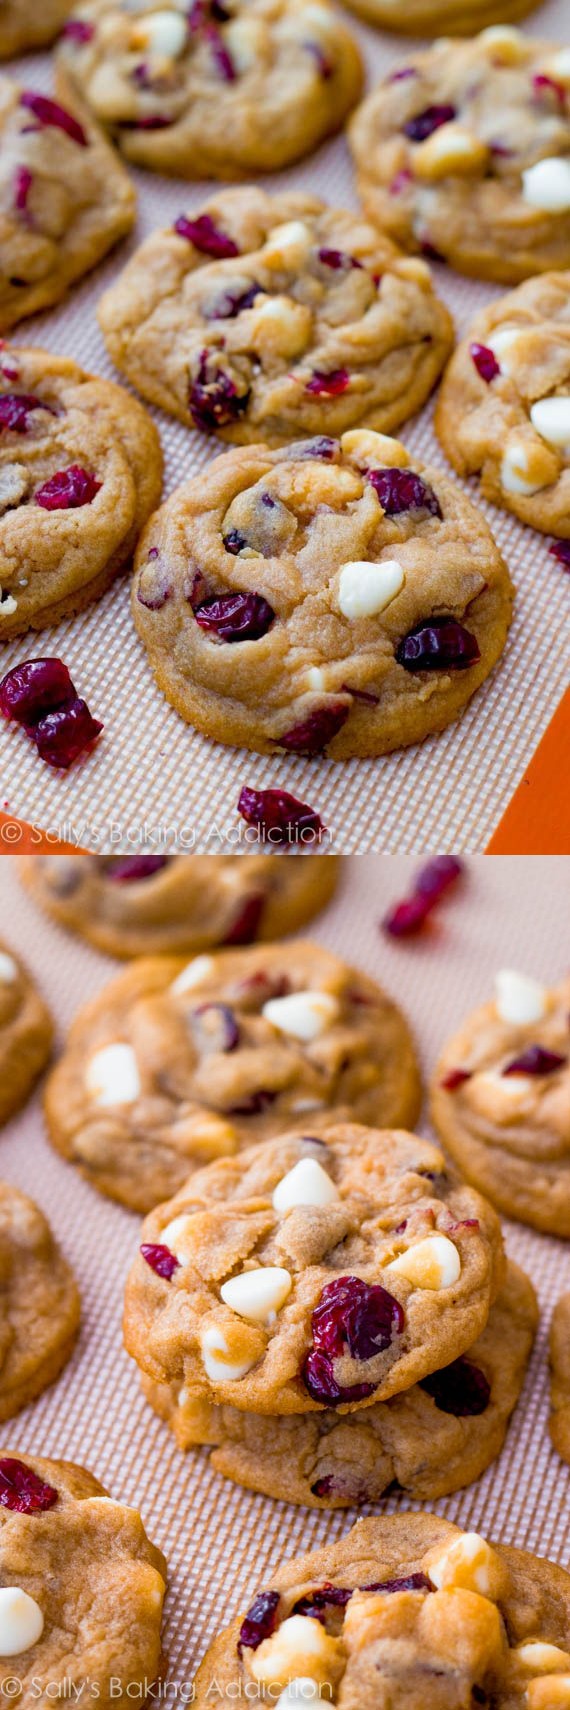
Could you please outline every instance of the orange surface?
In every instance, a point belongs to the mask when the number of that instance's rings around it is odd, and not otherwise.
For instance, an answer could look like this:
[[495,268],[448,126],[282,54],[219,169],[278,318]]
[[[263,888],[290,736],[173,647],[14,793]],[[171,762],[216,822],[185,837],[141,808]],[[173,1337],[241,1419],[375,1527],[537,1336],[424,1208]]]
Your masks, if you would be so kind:
[[486,854],[570,854],[570,688],[563,698],[487,847]]
[[85,853],[78,846],[59,840],[56,836],[42,831],[38,828],[21,821],[14,816],[0,813],[0,855],[35,853],[64,853],[72,851],[76,853]]

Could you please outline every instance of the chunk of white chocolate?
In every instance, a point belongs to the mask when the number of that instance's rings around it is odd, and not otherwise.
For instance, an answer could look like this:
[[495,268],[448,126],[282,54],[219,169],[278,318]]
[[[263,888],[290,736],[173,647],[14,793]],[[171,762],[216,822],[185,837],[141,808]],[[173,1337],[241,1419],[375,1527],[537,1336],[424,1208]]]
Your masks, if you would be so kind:
[[175,59],[183,52],[188,43],[189,38],[186,20],[176,11],[161,9],[142,17],[135,26],[136,46],[163,57]]
[[330,1177],[317,1160],[308,1158],[300,1160],[278,1183],[273,1194],[273,1207],[281,1215],[298,1206],[324,1206],[338,1200],[340,1196]]
[[567,451],[570,449],[570,396],[555,396],[536,401],[530,408],[530,418],[535,429],[548,444]]
[[18,970],[17,965],[13,958],[5,952],[0,952],[0,984],[10,984],[15,982],[18,977]]
[[218,1326],[211,1325],[206,1327],[201,1336],[201,1353],[206,1374],[211,1382],[236,1381],[243,1377],[255,1362],[232,1363],[224,1333]]
[[570,208],[570,158],[562,157],[547,157],[538,161],[522,172],[523,198],[529,205],[542,212],[560,213],[567,212]]
[[547,1009],[547,994],[545,988],[532,978],[514,971],[505,969],[497,972],[495,980],[495,1001],[497,1012],[501,1020],[512,1025],[526,1025],[543,1019]]
[[570,1673],[562,1674],[545,1675],[529,1681],[526,1693],[526,1702],[529,1710],[570,1710]]
[[428,1289],[439,1290],[453,1285],[459,1278],[461,1271],[461,1262],[457,1248],[445,1235],[433,1234],[419,1241],[400,1255],[388,1265],[387,1270],[404,1277],[414,1286]]
[[264,1641],[249,1659],[250,1672],[258,1682],[268,1686],[277,1685],[299,1677],[301,1668],[318,1678],[330,1658],[336,1656],[337,1646],[318,1621],[307,1616],[293,1615],[284,1620],[271,1637]]
[[277,1701],[275,1710],[294,1710],[307,1703],[313,1703],[319,1696],[319,1684],[306,1675],[305,1677],[296,1677],[285,1689]]
[[336,998],[325,992],[307,990],[290,994],[284,997],[269,1000],[263,1007],[262,1013],[266,1020],[280,1031],[306,1043],[310,1042],[319,1036],[337,1019],[339,1008]]
[[182,1264],[187,1263],[190,1249],[188,1240],[192,1218],[191,1214],[181,1214],[170,1222],[161,1232],[160,1240],[178,1260]]
[[525,1641],[516,1647],[513,1654],[520,1666],[532,1674],[547,1674],[570,1669],[570,1654],[554,1645],[543,1641]]
[[502,460],[500,474],[501,484],[505,492],[523,496],[530,496],[541,489],[547,484],[548,476],[544,477],[542,470],[536,465],[532,455],[532,448],[525,439],[519,442],[513,440],[507,446]]
[[428,1555],[427,1572],[432,1583],[438,1590],[454,1587],[470,1590],[492,1600],[499,1597],[505,1581],[505,1570],[499,1556],[479,1533],[463,1533],[450,1544],[443,1544]]
[[42,1611],[35,1599],[17,1586],[0,1587],[0,1656],[7,1657],[19,1655],[37,1643],[43,1631],[44,1619]]
[[220,1291],[223,1302],[240,1316],[255,1323],[268,1324],[272,1322],[291,1292],[292,1278],[287,1270],[278,1266],[265,1266],[254,1269],[246,1270],[222,1284]]
[[181,993],[199,986],[212,975],[215,965],[213,958],[208,955],[201,955],[196,957],[184,968],[171,985],[170,990],[175,993]]
[[308,255],[312,244],[312,233],[304,221],[294,220],[275,227],[266,242],[261,253],[262,260],[264,264],[277,269],[296,270],[302,266]]
[[88,1095],[93,1102],[101,1106],[108,1106],[133,1103],[141,1094],[141,1085],[136,1055],[130,1044],[116,1042],[102,1048],[93,1054],[87,1065],[85,1076],[85,1084]]
[[400,591],[404,583],[404,570],[396,560],[387,560],[379,562],[357,561],[345,563],[340,573],[338,601],[341,612],[350,620],[377,615],[387,607]]
[[343,455],[361,467],[408,467],[411,459],[405,447],[399,440],[368,429],[355,429],[345,432],[341,437],[341,447]]

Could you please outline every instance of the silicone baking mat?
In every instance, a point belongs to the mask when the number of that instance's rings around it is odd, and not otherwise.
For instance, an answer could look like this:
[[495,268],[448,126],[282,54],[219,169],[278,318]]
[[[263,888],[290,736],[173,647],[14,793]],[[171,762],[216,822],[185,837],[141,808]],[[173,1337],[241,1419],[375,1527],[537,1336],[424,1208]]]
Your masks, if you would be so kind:
[[[150,1537],[166,1552],[170,1583],[165,1628],[166,1678],[179,1687],[189,1680],[207,1644],[230,1615],[247,1605],[280,1560],[345,1534],[356,1514],[313,1512],[244,1492],[210,1470],[207,1450],[181,1455],[167,1428],[142,1401],[135,1367],[121,1348],[122,1285],[137,1244],[138,1220],[92,1191],[49,1147],[43,1135],[40,1102],[37,1098],[0,1138],[1,1174],[34,1195],[50,1218],[77,1275],[83,1297],[84,1327],[74,1359],[55,1387],[6,1428],[3,1441],[12,1448],[78,1459],[92,1469],[114,1495],[140,1507]],[[407,944],[387,940],[375,928],[389,901],[402,893],[414,864],[409,859],[369,857],[347,862],[339,897],[314,925],[313,936],[381,980],[404,1007],[415,1030],[425,1075],[448,1033],[471,1006],[487,996],[497,966],[516,966],[547,982],[561,977],[568,967],[569,858],[474,858],[429,934]],[[570,1281],[570,1246],[513,1224],[505,1225],[508,1252],[526,1268],[539,1293],[542,1311],[537,1343],[524,1391],[501,1457],[476,1485],[432,1507],[465,1527],[543,1553],[570,1567],[570,1537],[567,1524],[570,1474],[551,1448],[547,1434],[546,1340],[552,1304]],[[39,915],[20,892],[14,858],[0,864],[0,931],[27,957],[63,1030],[78,1007],[110,977],[117,966],[66,936]],[[393,1495],[376,1510],[390,1512],[415,1505]]]

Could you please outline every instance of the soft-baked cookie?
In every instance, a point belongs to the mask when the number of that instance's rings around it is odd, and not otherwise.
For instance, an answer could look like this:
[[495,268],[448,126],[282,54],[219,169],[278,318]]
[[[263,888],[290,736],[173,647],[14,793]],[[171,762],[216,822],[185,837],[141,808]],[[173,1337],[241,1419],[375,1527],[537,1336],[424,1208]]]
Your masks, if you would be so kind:
[[467,42],[438,41],[428,52],[414,53],[365,100],[352,121],[351,140],[362,200],[367,214],[399,244],[445,260],[461,272],[509,283],[543,271],[570,267],[570,122],[569,77],[566,49],[500,25]]
[[347,6],[374,26],[420,37],[435,35],[470,36],[476,30],[492,24],[511,24],[527,15],[537,3],[537,0],[406,0],[406,5],[400,0],[343,0]]
[[239,856],[196,857],[190,856],[23,856],[19,873],[32,896],[53,918],[106,953],[122,958],[161,952],[194,954],[217,946],[247,944],[256,940],[271,941],[301,928],[330,901],[339,879],[339,857],[315,856],[293,859],[251,854]]
[[551,1410],[549,1422],[550,1436],[554,1447],[563,1459],[570,1464],[570,1293],[566,1293],[556,1303],[551,1321],[550,1334]]
[[25,967],[9,946],[2,941],[0,945],[0,1124],[4,1123],[21,1108],[49,1058],[53,1035],[53,1026],[50,1014]]
[[425,262],[402,256],[363,219],[295,191],[272,197],[253,186],[223,193],[193,217],[182,214],[171,229],[157,232],[147,239],[100,301],[97,314],[110,353],[117,367],[143,395],[189,425],[241,444],[262,440],[273,446],[306,434],[336,433],[365,421],[367,426],[389,433],[421,407],[436,381],[454,341],[451,317],[434,292]]
[[[72,1271],[60,1251],[43,1214],[31,1199],[7,1182],[0,1183],[0,1420],[5,1421],[26,1406],[57,1378],[71,1355],[80,1322],[80,1300]],[[0,1505],[2,1499],[0,1478]]]
[[5,1450],[0,1455],[0,1691],[26,1709],[34,1703],[95,1701],[105,1710],[113,1704],[144,1703],[159,1669],[161,1649],[160,1632],[166,1565],[161,1552],[148,1541],[139,1512],[112,1498],[91,1473],[73,1463]]
[[132,555],[142,527],[161,496],[162,456],[158,432],[142,405],[116,384],[84,372],[73,361],[33,348],[0,351],[0,640],[72,616],[105,591]]
[[570,979],[549,990],[527,977],[506,969],[497,975],[495,1000],[474,1011],[445,1047],[432,1082],[432,1116],[439,1135],[464,1175],[505,1214],[558,1236],[570,1238]]
[[174,0],[155,7],[150,0],[86,0],[75,9],[58,59],[58,89],[63,98],[79,87],[99,121],[107,126],[123,154],[136,165],[184,178],[237,178],[282,168],[314,150],[327,136],[339,128],[361,92],[362,66],[357,45],[337,14],[322,0],[197,0],[180,5]]
[[548,274],[526,282],[479,313],[449,364],[437,402],[434,425],[451,464],[463,476],[478,474],[484,496],[514,513],[531,526],[564,539],[570,537],[570,272]]
[[38,49],[50,43],[65,23],[72,8],[73,0],[42,0],[40,5],[37,0],[0,0],[0,59],[6,59],[29,50]]
[[351,1123],[327,1126],[311,1136],[309,1116],[305,1134],[289,1135],[198,1171],[175,1199],[156,1208],[143,1225],[141,1246],[127,1282],[124,1322],[125,1344],[145,1374],[199,1400],[226,1403],[256,1414],[296,1414],[332,1407],[346,1410],[396,1395],[465,1352],[484,1328],[505,1271],[500,1227],[490,1205],[447,1174],[440,1150],[403,1130],[366,1128]]
[[[106,138],[77,99],[71,112],[41,93],[19,87],[9,77],[0,77],[0,177],[3,205],[0,220],[0,332],[24,318],[59,302],[70,285],[87,273],[131,227],[135,219],[136,197],[127,173]],[[43,16],[42,6],[33,8]]]
[[305,1123],[327,1120],[332,1110],[387,1127],[414,1123],[420,1106],[420,1081],[413,1045],[404,1017],[378,985],[319,946],[298,940],[286,946],[272,945],[199,956],[189,963],[170,957],[145,958],[117,978],[81,1011],[70,1031],[64,1054],[49,1080],[46,1098],[47,1121],[53,1143],[99,1190],[138,1211],[147,1211],[182,1187],[194,1167]]
[[477,1479],[502,1449],[510,1416],[519,1399],[539,1315],[532,1284],[518,1267],[508,1262],[505,1283],[493,1305],[485,1329],[468,1353],[404,1392],[339,1419],[335,1411],[278,1418],[246,1413],[229,1405],[194,1399],[183,1390],[142,1377],[143,1391],[157,1413],[167,1420],[182,1450],[199,1445],[212,1446],[211,1462],[217,1471],[241,1485],[282,1500],[319,1508],[344,1508],[378,1501],[394,1484],[416,1500],[436,1500]]
[[139,544],[132,595],[134,620],[160,688],[179,713],[207,736],[262,752],[327,753],[334,759],[380,754],[422,739],[455,720],[502,653],[510,620],[513,593],[509,575],[484,518],[446,477],[413,459],[398,440],[356,429],[339,440],[313,439],[274,451],[262,446],[233,449],[179,488],[151,520]]
[[265,1697],[280,1710],[287,1710],[312,1698],[350,1710],[466,1710],[492,1704],[494,1710],[545,1710],[567,1704],[570,1663],[570,1574],[545,1559],[501,1545],[491,1545],[477,1533],[465,1533],[432,1513],[412,1513],[360,1520],[344,1538],[288,1563],[257,1594],[244,1618],[237,1617],[210,1646],[195,1679],[196,1710],[208,1710],[215,1679],[221,1702]]

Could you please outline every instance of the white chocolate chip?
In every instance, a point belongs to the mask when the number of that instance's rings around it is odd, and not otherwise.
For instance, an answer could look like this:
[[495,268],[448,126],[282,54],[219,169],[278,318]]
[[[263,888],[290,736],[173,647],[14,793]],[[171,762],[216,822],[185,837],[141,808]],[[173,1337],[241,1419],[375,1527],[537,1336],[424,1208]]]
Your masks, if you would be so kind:
[[16,963],[13,958],[4,952],[0,952],[0,984],[7,984],[12,983],[18,978],[18,968]]
[[473,1532],[463,1534],[450,1544],[443,1545],[429,1554],[427,1568],[430,1580],[438,1590],[454,1587],[471,1590],[487,1598],[495,1599],[500,1593],[504,1570],[498,1555],[480,1534]]
[[170,1222],[161,1232],[160,1240],[182,1264],[187,1263],[189,1254],[188,1241],[188,1236],[192,1218],[191,1214],[181,1214]]
[[555,396],[539,400],[531,405],[530,418],[535,429],[546,442],[567,451],[570,447],[570,396]]
[[532,471],[531,449],[526,441],[519,442],[513,441],[507,447],[502,461],[500,477],[502,486],[505,492],[519,495],[528,496],[540,490],[546,483],[539,470]]
[[529,1710],[570,1710],[570,1673],[544,1676],[529,1682],[526,1694],[526,1699]]
[[310,1042],[319,1036],[337,1019],[339,1008],[336,998],[325,992],[308,990],[297,992],[284,997],[269,1000],[263,1007],[262,1013],[266,1020],[280,1031],[304,1042]]
[[451,1286],[458,1281],[461,1270],[461,1262],[457,1247],[444,1235],[434,1234],[423,1239],[403,1253],[388,1265],[387,1270],[404,1277],[414,1286],[437,1290]]
[[522,172],[523,191],[523,199],[531,206],[541,211],[555,213],[567,212],[570,208],[570,158],[562,157],[549,157],[540,160]]
[[230,1381],[239,1380],[250,1370],[255,1361],[250,1360],[232,1365],[225,1336],[220,1328],[210,1325],[204,1330],[201,1337],[201,1351],[206,1374],[212,1382]]
[[276,1266],[268,1266],[247,1270],[223,1284],[220,1291],[223,1302],[240,1316],[255,1323],[268,1324],[272,1322],[291,1292],[292,1280],[290,1273],[284,1268]]
[[273,1194],[273,1206],[280,1215],[298,1206],[324,1206],[338,1200],[340,1196],[330,1177],[317,1160],[308,1158],[300,1160],[278,1183]]
[[141,1085],[135,1052],[129,1044],[117,1042],[104,1047],[94,1053],[87,1065],[85,1076],[85,1083],[88,1095],[95,1103],[102,1106],[133,1103],[141,1094]]
[[0,510],[1,514],[13,507],[18,505],[28,489],[30,482],[30,477],[28,472],[22,464],[14,463],[4,465],[0,472]]
[[553,55],[541,65],[540,70],[557,82],[563,85],[570,85],[570,49],[563,49]]
[[314,691],[319,692],[325,690],[326,684],[325,672],[320,667],[313,667],[308,670],[306,678],[307,686]]
[[541,1641],[529,1641],[521,1644],[514,1649],[513,1655],[521,1666],[533,1674],[554,1673],[560,1670],[568,1670],[570,1663],[570,1657],[569,1653],[552,1644]]
[[207,955],[200,955],[192,960],[182,971],[172,984],[170,990],[176,993],[180,993],[197,987],[210,977],[214,971],[215,965],[213,958]]
[[351,619],[377,615],[385,609],[402,589],[405,580],[403,568],[396,560],[386,560],[381,562],[357,561],[346,563],[342,568],[340,574],[338,598],[339,607],[344,616]]
[[275,1710],[295,1710],[295,1708],[308,1702],[313,1702],[319,1695],[318,1683],[306,1676],[298,1677],[291,1681],[279,1698],[275,1706]]
[[298,1678],[301,1667],[316,1669],[336,1653],[336,1646],[319,1622],[307,1616],[293,1615],[286,1619],[272,1636],[264,1641],[249,1660],[250,1671],[256,1680],[267,1685],[279,1684],[288,1679]]
[[547,994],[545,988],[532,978],[511,970],[500,970],[495,977],[495,1000],[497,1012],[501,1020],[509,1024],[524,1025],[539,1021],[545,1016],[547,1008]]
[[341,448],[344,455],[361,467],[375,466],[384,467],[408,467],[410,462],[410,457],[404,445],[397,439],[367,429],[356,429],[345,432],[341,437]]
[[488,28],[481,32],[480,39],[481,44],[490,49],[492,58],[506,65],[513,65],[518,63],[525,57],[526,49],[526,44],[521,32],[516,27],[500,24]]
[[503,373],[510,375],[516,366],[516,357],[509,362],[508,351],[514,352],[516,347],[526,330],[520,326],[516,327],[500,326],[494,332],[492,336],[487,339],[487,343],[499,362]]
[[428,182],[435,181],[449,175],[468,175],[482,170],[487,162],[489,152],[486,143],[465,127],[453,121],[441,126],[414,150],[412,168],[414,176]]
[[16,1586],[0,1587],[0,1656],[7,1657],[19,1655],[37,1643],[43,1631],[44,1619],[41,1609],[35,1600],[23,1590]]
[[247,313],[248,335],[261,352],[291,358],[300,355],[306,348],[311,332],[311,312],[306,305],[296,302],[286,295],[264,296]]
[[6,616],[13,615],[17,610],[17,601],[14,596],[9,594],[3,596],[1,586],[0,589],[0,618]]
[[296,270],[302,266],[308,256],[312,243],[312,234],[304,221],[296,220],[275,227],[263,248],[261,258],[265,265],[276,268]]
[[188,28],[185,20],[178,12],[167,10],[158,10],[140,20],[134,29],[135,46],[168,58],[176,59],[183,51],[188,42]]

